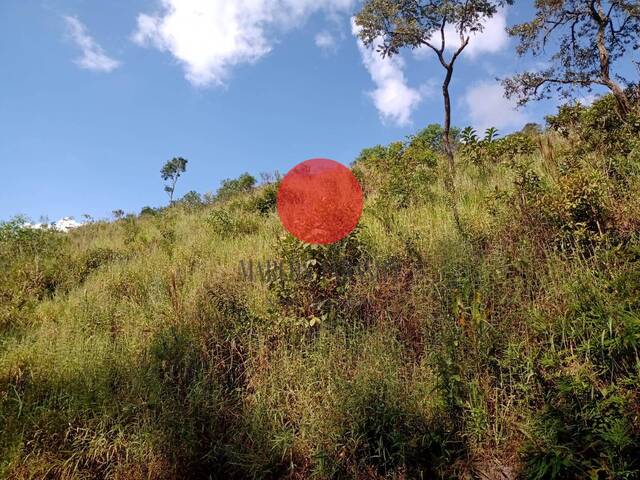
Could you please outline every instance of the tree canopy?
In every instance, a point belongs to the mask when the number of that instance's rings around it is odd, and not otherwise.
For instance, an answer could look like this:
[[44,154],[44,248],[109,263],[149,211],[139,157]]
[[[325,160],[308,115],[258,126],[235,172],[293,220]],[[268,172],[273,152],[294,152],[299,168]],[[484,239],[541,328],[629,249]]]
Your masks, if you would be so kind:
[[173,197],[175,190],[176,184],[181,174],[185,172],[188,161],[181,157],[176,157],[166,162],[161,171],[161,176],[164,181],[168,181],[169,183],[165,185],[165,191],[169,196],[171,205],[173,202]]
[[503,81],[507,95],[523,105],[529,101],[542,99],[558,93],[567,98],[575,96],[580,87],[590,89],[598,85],[609,89],[616,99],[618,109],[624,117],[630,109],[630,101],[624,90],[629,82],[618,74],[612,74],[612,67],[627,51],[640,49],[640,5],[637,0],[535,0],[535,17],[530,21],[510,27],[509,34],[519,39],[518,55],[544,56],[552,45],[556,47],[549,57],[549,66],[541,70],[524,72]]

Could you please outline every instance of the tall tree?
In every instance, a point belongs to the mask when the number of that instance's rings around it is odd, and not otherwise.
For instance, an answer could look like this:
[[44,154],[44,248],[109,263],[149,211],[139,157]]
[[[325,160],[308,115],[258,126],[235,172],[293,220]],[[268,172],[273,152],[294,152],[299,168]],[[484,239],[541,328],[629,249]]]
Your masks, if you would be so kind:
[[542,57],[550,45],[556,46],[555,52],[549,56],[550,66],[544,70],[521,73],[503,81],[507,97],[516,98],[522,106],[529,101],[547,98],[556,92],[568,99],[574,95],[578,87],[590,90],[595,86],[607,87],[615,97],[619,113],[625,118],[631,107],[630,100],[625,91],[626,80],[618,75],[612,75],[612,67],[627,51],[640,49],[640,5],[638,0],[535,0],[535,17],[531,21],[513,26],[509,30],[509,34],[519,39],[517,51],[520,56],[528,54]]
[[[366,0],[362,10],[356,15],[356,24],[360,29],[358,35],[367,47],[376,46],[380,54],[384,57],[398,54],[401,48],[408,47],[413,49],[424,47],[431,49],[435,54],[445,72],[442,88],[444,104],[444,125],[442,141],[448,164],[448,173],[445,179],[445,186],[449,194],[451,207],[457,227],[463,232],[457,206],[455,183],[455,166],[454,151],[451,139],[451,105],[450,86],[453,76],[455,63],[470,41],[473,33],[482,31],[484,21],[497,13],[498,8],[506,4],[511,4],[514,0]],[[458,44],[449,45],[452,33]]]
[[181,174],[185,172],[188,161],[181,157],[176,157],[166,162],[161,171],[161,176],[164,181],[169,182],[164,188],[169,196],[170,204],[173,204],[173,197],[178,179],[180,178]]

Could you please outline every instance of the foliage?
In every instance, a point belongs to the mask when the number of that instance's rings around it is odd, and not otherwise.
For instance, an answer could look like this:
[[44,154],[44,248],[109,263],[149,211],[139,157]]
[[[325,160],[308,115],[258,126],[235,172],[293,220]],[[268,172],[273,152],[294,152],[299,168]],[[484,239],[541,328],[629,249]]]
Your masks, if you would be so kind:
[[203,201],[201,196],[198,192],[191,190],[181,198],[178,203],[182,205],[188,209],[194,209],[199,207],[203,205]]
[[149,215],[151,216],[155,215],[159,213],[159,209],[154,208],[149,206],[146,206],[142,208],[140,212],[140,216],[145,216]]
[[306,244],[289,235],[279,239],[276,250],[278,254],[267,275],[270,288],[275,295],[285,317],[294,323],[308,327],[317,327],[323,322],[335,322],[348,296],[350,287],[356,275],[366,267],[364,246],[360,240],[358,229],[339,242],[327,246]]
[[623,87],[615,81],[610,72],[614,64],[628,52],[640,48],[640,11],[635,1],[617,0],[612,2],[571,0],[560,2],[545,0],[536,2],[535,18],[530,21],[509,28],[509,33],[520,41],[517,51],[520,56],[531,54],[538,56],[546,53],[554,40],[558,48],[550,57],[549,67],[541,71],[521,73],[503,81],[508,96],[517,98],[521,105],[532,99],[550,98],[554,93],[560,92],[565,98],[574,97],[580,91],[580,87],[590,89],[595,86],[606,86],[613,94],[617,110],[624,119],[632,107]]
[[19,217],[7,222],[0,222],[0,268],[3,273],[0,279],[0,331],[17,325],[31,315],[38,303],[51,296],[60,288],[64,286],[69,275],[63,266],[68,259],[65,249],[66,239],[56,231],[49,229],[37,229],[28,227],[25,220]]
[[637,376],[637,351],[640,329],[636,288],[615,291],[621,285],[629,286],[628,281],[640,272],[637,256],[624,251],[610,278],[602,278],[585,272],[571,285],[572,301],[564,319],[550,318],[544,326],[558,335],[555,347],[545,352],[538,372],[546,386],[545,403],[533,416],[533,436],[525,447],[528,478],[563,478],[599,476],[606,478],[623,478],[636,475],[640,468],[637,452],[640,447],[640,434],[634,412],[639,404],[635,383]]
[[463,145],[469,145],[477,143],[479,141],[476,130],[471,127],[472,126],[467,126],[462,130],[461,135],[461,141]]
[[[456,187],[456,165],[454,155],[454,143],[452,137],[451,101],[450,88],[456,62],[469,43],[473,32],[483,31],[485,22],[496,14],[499,8],[512,3],[512,0],[462,0],[394,2],[386,0],[367,0],[355,18],[356,34],[367,48],[375,45],[382,57],[391,56],[399,53],[400,49],[407,47],[413,49],[423,47],[434,52],[445,72],[442,87],[444,107],[444,116],[442,140],[443,148],[447,162],[447,175],[444,179],[449,204],[459,233],[465,235],[459,211]],[[453,30],[459,37],[458,46],[454,48],[452,54],[447,55],[447,30]]]
[[244,173],[235,179],[227,179],[223,180],[216,194],[216,200],[224,202],[236,196],[252,191],[256,184],[256,179],[248,173]]
[[267,215],[275,210],[277,203],[277,198],[279,183],[270,183],[261,187],[256,193],[251,202],[251,206],[252,210],[256,211],[262,215]]
[[[431,124],[414,135],[414,139],[423,147],[435,153],[439,153],[440,154],[444,152],[443,138],[444,130],[442,126],[438,124]],[[454,127],[451,130],[450,135],[452,144],[457,145],[460,141],[461,133],[460,129]]]
[[162,180],[170,182],[164,188],[165,192],[169,195],[170,203],[171,205],[173,202],[173,198],[177,182],[180,177],[186,170],[188,160],[181,157],[174,157],[174,158],[166,162],[160,172]]
[[540,125],[536,123],[528,123],[522,128],[521,133],[530,137],[535,138],[539,137],[543,132],[543,127]]
[[[582,154],[596,151],[606,155],[627,156],[634,149],[638,149],[638,134],[640,130],[640,115],[637,111],[630,113],[626,121],[622,120],[615,110],[615,99],[611,96],[604,96],[594,102],[592,106],[586,107],[578,103],[560,106],[557,115],[551,115],[546,118],[549,128],[561,134],[566,138],[572,138],[577,141]],[[634,90],[628,92],[631,98],[636,98],[638,92]]]
[[232,213],[224,209],[218,208],[210,211],[205,221],[215,233],[223,238],[232,238],[241,235],[249,234],[255,232],[257,228],[255,222],[250,218],[237,214]]
[[470,2],[454,1],[420,2],[391,2],[384,0],[368,0],[356,18],[356,24],[362,29],[359,34],[367,46],[373,44],[382,33],[384,41],[380,47],[383,55],[397,54],[402,47],[418,48],[425,45],[442,55],[445,46],[432,46],[434,34],[438,34],[435,41],[439,39],[440,30],[448,25],[452,26],[462,39],[461,47],[466,46],[470,32],[482,30],[484,20],[493,16],[499,7],[509,2],[474,1]]
[[475,130],[470,127],[463,129],[461,138],[462,146],[458,149],[461,156],[477,166],[484,167],[489,164],[495,164],[500,162],[513,163],[522,155],[531,155],[537,148],[531,136],[521,133],[512,134],[501,138],[497,138],[498,132],[494,127],[489,128],[485,131],[483,139],[479,139]]
[[431,197],[431,186],[435,179],[435,168],[437,164],[437,154],[432,150],[433,140],[428,128],[409,138],[404,142],[395,142],[386,147],[379,146],[363,150],[354,163],[354,174],[360,179],[366,195],[374,190],[379,194],[377,201],[386,207],[405,208],[425,202]]

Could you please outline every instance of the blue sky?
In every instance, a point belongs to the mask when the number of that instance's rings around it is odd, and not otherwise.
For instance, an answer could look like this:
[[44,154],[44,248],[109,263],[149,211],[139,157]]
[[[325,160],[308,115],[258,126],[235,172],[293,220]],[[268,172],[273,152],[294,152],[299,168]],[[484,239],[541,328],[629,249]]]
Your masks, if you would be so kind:
[[[287,171],[301,160],[323,156],[348,164],[363,148],[400,139],[430,123],[442,121],[439,86],[443,72],[430,55],[408,52],[386,63],[357,45],[349,18],[358,6],[357,0],[67,0],[1,0],[0,5],[0,59],[3,65],[0,98],[0,153],[5,178],[0,193],[0,220],[22,213],[36,220],[43,215],[51,220],[88,213],[97,218],[107,217],[115,208],[137,213],[142,207],[167,204],[159,171],[163,163],[176,155],[189,159],[188,171],[180,181],[176,193],[215,191],[221,180],[247,172]],[[461,126],[498,126],[503,133],[521,127],[526,121],[540,121],[549,110],[549,104],[535,105],[517,112],[501,96],[495,78],[526,67],[515,58],[512,42],[503,33],[504,24],[523,20],[531,13],[528,6],[520,5],[500,14],[487,28],[483,37],[473,39],[471,51],[461,59],[454,78],[454,123]]]

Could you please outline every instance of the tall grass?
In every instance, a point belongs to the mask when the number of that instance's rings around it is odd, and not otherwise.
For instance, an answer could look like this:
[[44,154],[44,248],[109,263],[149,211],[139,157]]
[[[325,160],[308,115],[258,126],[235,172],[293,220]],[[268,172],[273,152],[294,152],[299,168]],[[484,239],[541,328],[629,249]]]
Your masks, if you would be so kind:
[[[384,166],[386,155],[403,151],[398,145],[361,158],[355,167],[371,187],[360,228],[340,244],[312,249],[286,236],[268,199],[260,190],[196,208],[178,205],[155,214],[87,225],[68,234],[29,231],[13,224],[3,224],[0,245],[5,276],[0,282],[0,475],[4,478],[107,478],[112,479],[251,478],[638,478],[640,438],[638,383],[640,379],[640,247],[635,213],[639,212],[637,176],[616,177],[603,170],[609,156],[549,133],[535,143],[544,147],[529,154],[509,152],[522,138],[504,140],[493,157],[487,153],[462,164],[457,182],[465,236],[458,235],[446,204],[440,163],[427,163],[419,178],[429,185],[400,184]],[[239,273],[239,260],[308,260],[314,275],[296,280],[247,281]],[[338,280],[330,268],[331,261],[356,264],[367,260],[368,268]],[[598,213],[598,224],[587,221]]]

